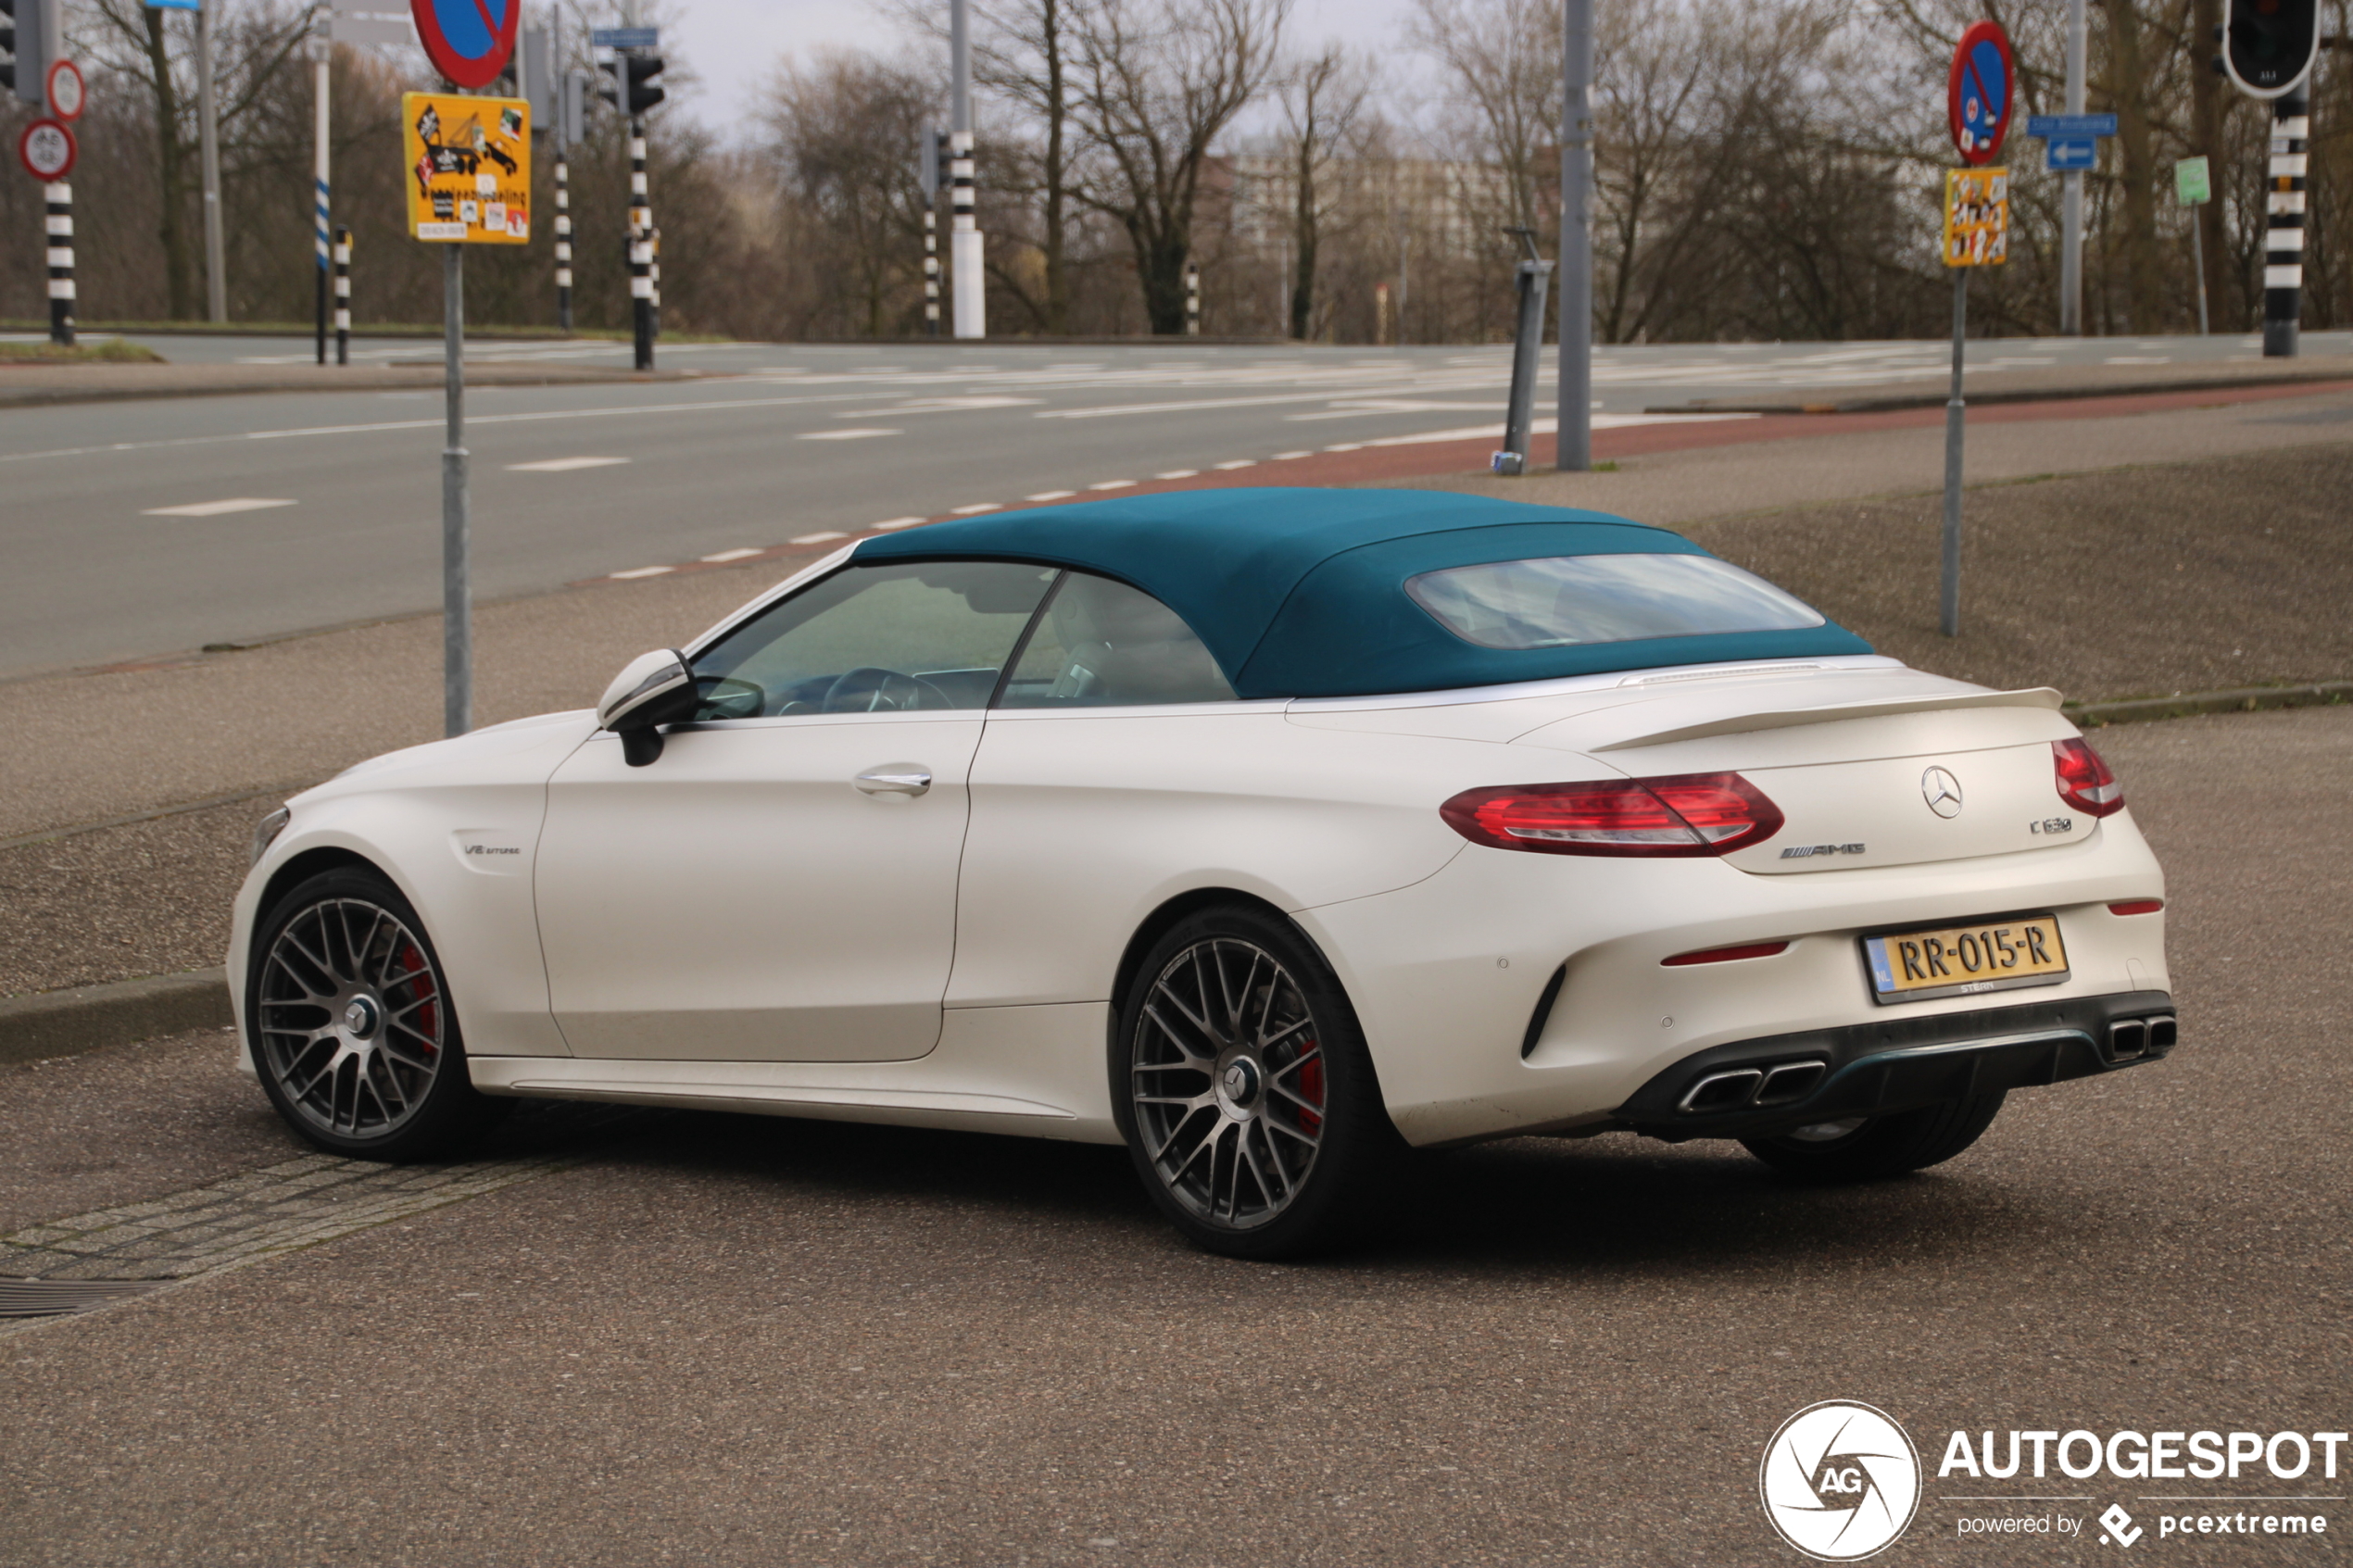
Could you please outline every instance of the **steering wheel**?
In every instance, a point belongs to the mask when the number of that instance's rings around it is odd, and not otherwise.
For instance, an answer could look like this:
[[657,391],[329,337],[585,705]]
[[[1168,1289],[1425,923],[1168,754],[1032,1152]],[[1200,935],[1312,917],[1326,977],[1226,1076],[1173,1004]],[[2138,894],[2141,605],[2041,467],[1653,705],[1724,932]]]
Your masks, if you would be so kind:
[[856,667],[843,673],[829,685],[819,704],[819,711],[829,713],[953,708],[953,703],[940,688],[919,677],[877,667]]

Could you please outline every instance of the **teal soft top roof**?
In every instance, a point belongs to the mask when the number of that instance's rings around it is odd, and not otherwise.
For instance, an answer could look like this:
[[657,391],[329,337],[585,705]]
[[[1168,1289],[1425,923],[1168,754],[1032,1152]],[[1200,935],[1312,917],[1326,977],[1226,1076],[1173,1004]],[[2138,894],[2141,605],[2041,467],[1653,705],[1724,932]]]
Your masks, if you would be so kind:
[[1103,573],[1151,593],[1186,620],[1243,697],[1358,696],[1459,688],[1679,664],[1870,653],[1869,645],[1838,625],[1524,649],[1481,647],[1455,636],[1407,596],[1405,580],[1433,570],[1531,558],[1624,554],[1709,554],[1680,535],[1603,513],[1428,491],[1212,488],[991,514],[862,541],[854,561],[988,558],[1034,561]]

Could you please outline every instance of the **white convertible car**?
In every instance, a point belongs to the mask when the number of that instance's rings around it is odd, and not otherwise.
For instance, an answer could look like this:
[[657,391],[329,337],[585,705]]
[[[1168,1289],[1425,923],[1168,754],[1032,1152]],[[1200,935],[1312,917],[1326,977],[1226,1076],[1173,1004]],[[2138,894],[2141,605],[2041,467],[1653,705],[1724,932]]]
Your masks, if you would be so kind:
[[889,1123],[1124,1144],[1152,1198],[1200,1246],[1265,1258],[1318,1247],[1365,1216],[1398,1150],[1531,1134],[1738,1139],[1772,1166],[1816,1180],[1880,1177],[1947,1160],[1982,1134],[2010,1091],[2150,1061],[2173,1047],[2159,872],[2109,773],[2045,689],[1998,692],[1906,669],[1781,591],[1671,533],[1602,515],[1419,492],[1224,489],[1002,514],[862,540],[812,566],[688,646],[633,661],[596,709],[528,719],[378,758],[296,797],[261,825],[229,958],[246,1066],[294,1128],[331,1151],[398,1160],[446,1150],[516,1097],[551,1097]]

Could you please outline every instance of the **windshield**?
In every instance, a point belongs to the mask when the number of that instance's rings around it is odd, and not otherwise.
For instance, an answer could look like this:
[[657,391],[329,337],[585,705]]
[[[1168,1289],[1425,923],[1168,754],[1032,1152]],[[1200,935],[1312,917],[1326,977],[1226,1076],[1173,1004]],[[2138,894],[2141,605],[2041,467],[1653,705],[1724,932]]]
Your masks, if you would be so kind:
[[1480,646],[1503,649],[1533,649],[1657,638],[1812,628],[1826,624],[1822,615],[1760,578],[1711,556],[1680,554],[1625,554],[1534,558],[1444,569],[1409,578],[1404,586],[1414,600],[1455,635]]

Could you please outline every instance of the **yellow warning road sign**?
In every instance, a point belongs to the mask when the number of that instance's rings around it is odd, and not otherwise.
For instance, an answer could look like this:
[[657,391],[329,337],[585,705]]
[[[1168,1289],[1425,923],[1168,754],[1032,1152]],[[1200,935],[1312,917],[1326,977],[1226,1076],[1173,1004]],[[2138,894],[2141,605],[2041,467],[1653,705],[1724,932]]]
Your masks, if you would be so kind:
[[1944,188],[1942,258],[1946,267],[1998,266],[2006,261],[2009,225],[2007,170],[2002,167],[1947,170]]
[[409,93],[402,99],[410,232],[415,239],[445,243],[525,244],[530,240],[530,131],[527,101],[452,94]]

